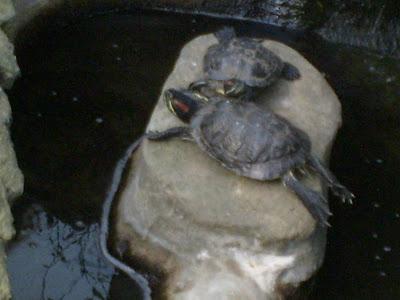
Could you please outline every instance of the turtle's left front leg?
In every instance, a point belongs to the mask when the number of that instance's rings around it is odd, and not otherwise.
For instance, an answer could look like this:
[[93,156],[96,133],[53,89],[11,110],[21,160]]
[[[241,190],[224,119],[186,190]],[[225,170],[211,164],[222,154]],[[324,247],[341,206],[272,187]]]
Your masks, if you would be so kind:
[[173,127],[161,132],[157,131],[149,131],[144,135],[150,140],[165,140],[176,137],[181,137],[179,138],[185,139],[192,140],[191,129],[190,127],[186,127],[180,126],[182,127]]

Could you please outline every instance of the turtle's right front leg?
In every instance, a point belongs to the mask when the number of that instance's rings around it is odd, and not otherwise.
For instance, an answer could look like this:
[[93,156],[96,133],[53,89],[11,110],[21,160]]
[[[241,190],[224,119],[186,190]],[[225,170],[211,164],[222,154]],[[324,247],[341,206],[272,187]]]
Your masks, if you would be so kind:
[[165,140],[176,137],[179,137],[183,139],[187,139],[192,140],[191,130],[190,127],[186,127],[180,126],[182,127],[173,127],[161,132],[157,131],[149,131],[144,135],[150,140]]

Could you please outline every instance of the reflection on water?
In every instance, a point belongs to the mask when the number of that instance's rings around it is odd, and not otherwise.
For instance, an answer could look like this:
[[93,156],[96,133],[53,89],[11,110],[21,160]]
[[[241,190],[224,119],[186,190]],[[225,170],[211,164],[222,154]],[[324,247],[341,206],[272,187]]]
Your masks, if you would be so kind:
[[[102,259],[97,240],[99,226],[95,223],[87,225],[81,221],[77,221],[72,225],[66,224],[55,217],[46,213],[39,204],[29,204],[23,210],[18,212],[20,217],[17,227],[18,233],[16,240],[9,248],[8,264],[13,266],[10,270],[10,279],[12,283],[12,292],[15,299],[106,299],[114,271],[112,267]],[[33,199],[26,199],[27,203]]]
[[20,165],[26,177],[26,192],[23,200],[15,210],[17,223],[18,239],[10,245],[8,266],[16,300],[23,299],[29,293],[31,299],[41,299],[42,294],[51,299],[104,299],[110,290],[109,299],[137,299],[139,291],[125,276],[113,274],[113,270],[102,259],[96,247],[97,223],[100,209],[115,163],[124,150],[142,131],[161,88],[183,44],[198,34],[212,31],[223,24],[233,24],[241,34],[273,38],[287,43],[299,51],[322,71],[337,93],[343,104],[344,125],[333,148],[332,167],[339,179],[357,195],[356,203],[352,208],[332,200],[331,205],[334,216],[331,220],[326,260],[318,278],[313,299],[400,299],[400,240],[396,237],[400,227],[399,151],[400,152],[399,64],[397,60],[370,55],[358,50],[325,43],[310,35],[286,32],[264,25],[161,13],[146,13],[142,15],[104,15],[71,22],[62,30],[55,26],[47,26],[37,35],[31,31],[25,33],[17,44],[17,54],[23,75],[16,83],[10,94],[14,120],[12,133]]

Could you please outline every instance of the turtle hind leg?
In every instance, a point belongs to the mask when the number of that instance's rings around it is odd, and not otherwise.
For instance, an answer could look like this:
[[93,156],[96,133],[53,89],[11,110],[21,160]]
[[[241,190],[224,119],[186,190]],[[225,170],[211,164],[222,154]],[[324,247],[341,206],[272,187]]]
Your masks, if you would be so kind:
[[288,172],[283,178],[283,183],[299,197],[303,204],[314,218],[315,218],[322,227],[331,226],[328,222],[328,216],[332,215],[329,209],[326,199],[319,193],[307,187],[300,182],[295,177],[292,172]]
[[179,137],[183,139],[192,139],[190,127],[173,127],[161,132],[157,131],[150,131],[146,132],[145,136],[150,140],[165,140],[176,137]]
[[301,76],[300,72],[297,67],[287,62],[284,62],[284,65],[282,71],[282,77],[286,79],[291,81],[299,79]]
[[352,200],[355,196],[344,186],[340,183],[332,172],[322,164],[320,160],[316,156],[311,155],[308,161],[312,169],[317,172],[322,179],[328,184],[334,195],[341,198],[345,202],[352,204]]

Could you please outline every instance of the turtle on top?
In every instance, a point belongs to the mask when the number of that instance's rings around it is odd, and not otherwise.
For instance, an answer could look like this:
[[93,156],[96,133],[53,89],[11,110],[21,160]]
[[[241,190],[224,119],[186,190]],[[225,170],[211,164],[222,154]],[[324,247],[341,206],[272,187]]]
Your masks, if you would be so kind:
[[292,125],[288,121],[268,110],[262,109],[252,102],[233,101],[222,95],[210,97],[208,101],[189,90],[182,90],[168,89],[164,94],[166,104],[170,111],[189,125],[170,128],[162,132],[149,131],[145,134],[149,140],[164,140],[175,137],[194,141],[202,150],[215,159],[224,167],[241,176],[263,181],[282,179],[283,184],[297,195],[313,217],[323,226],[329,225],[327,220],[330,214],[327,201],[321,194],[305,186],[296,178],[298,170],[303,170],[308,167],[318,174],[328,185],[334,194],[349,202],[354,197],[316,157],[311,152],[311,143],[307,134]]
[[291,64],[283,61],[274,53],[262,45],[262,41],[246,37],[237,37],[235,31],[232,27],[224,27],[215,33],[218,43],[210,46],[207,50],[203,60],[203,67],[204,79],[192,83],[189,88],[211,96],[213,92],[226,95],[234,98],[238,98],[245,101],[253,100],[259,92],[275,83],[280,78],[292,81],[301,78],[299,70]]

